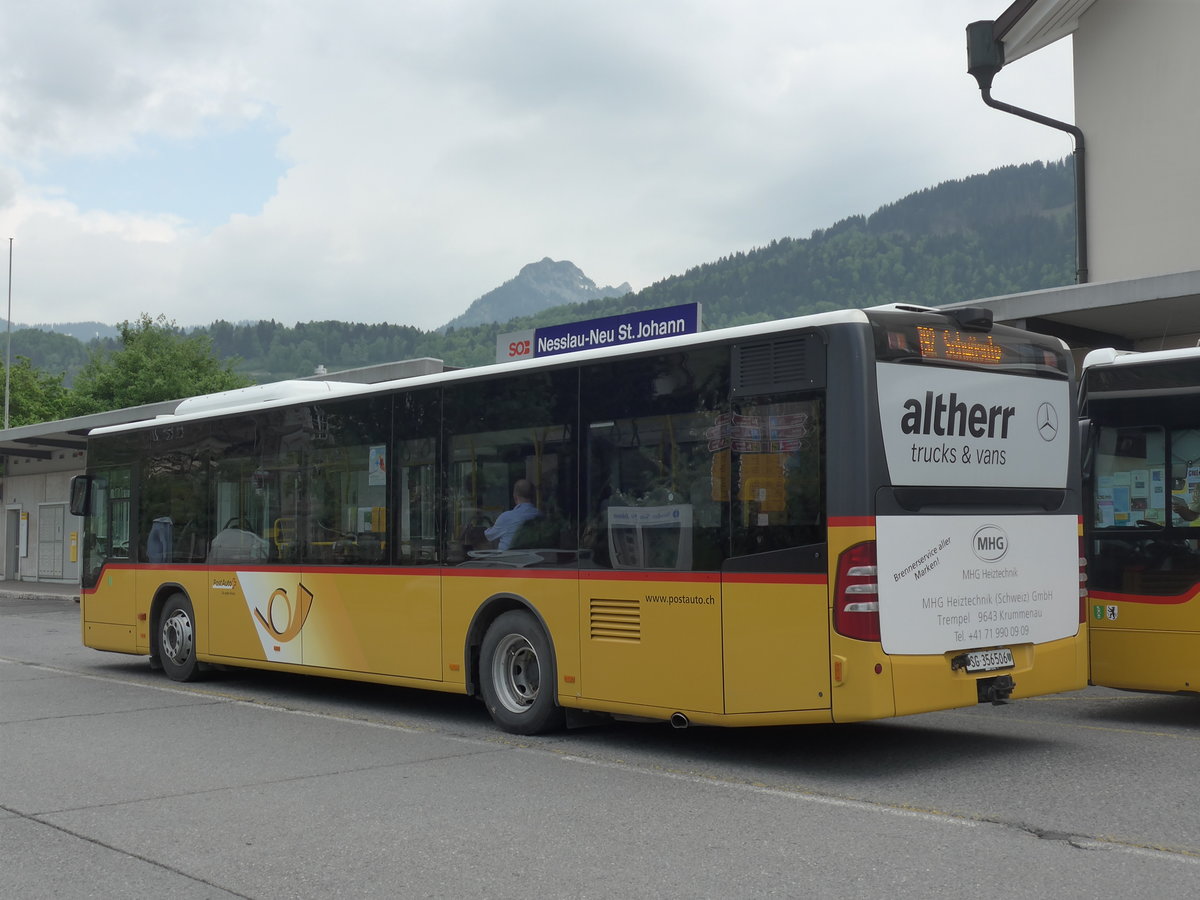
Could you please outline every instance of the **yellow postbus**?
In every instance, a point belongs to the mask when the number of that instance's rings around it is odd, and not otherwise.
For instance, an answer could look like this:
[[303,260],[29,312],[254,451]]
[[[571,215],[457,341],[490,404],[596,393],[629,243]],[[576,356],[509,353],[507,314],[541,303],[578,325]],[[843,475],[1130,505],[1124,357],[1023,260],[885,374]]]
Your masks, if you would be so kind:
[[1096,684],[1137,691],[1200,692],[1200,347],[1158,352],[1129,353],[1108,349],[1093,351],[1085,358],[1080,381],[1080,410],[1086,426],[1085,471],[1086,533],[1089,563],[1091,679]]
[[72,485],[73,510],[85,516],[81,635],[88,647],[146,656],[174,680],[192,680],[206,664],[273,669],[461,693],[481,697],[498,726],[515,733],[542,733],[586,712],[673,722],[737,726],[866,720],[1075,689],[1087,679],[1079,557],[1081,503],[1070,355],[1059,340],[992,324],[987,311],[891,306],[838,312],[368,385],[289,382],[181,401],[173,416],[96,430],[89,437],[87,472]]

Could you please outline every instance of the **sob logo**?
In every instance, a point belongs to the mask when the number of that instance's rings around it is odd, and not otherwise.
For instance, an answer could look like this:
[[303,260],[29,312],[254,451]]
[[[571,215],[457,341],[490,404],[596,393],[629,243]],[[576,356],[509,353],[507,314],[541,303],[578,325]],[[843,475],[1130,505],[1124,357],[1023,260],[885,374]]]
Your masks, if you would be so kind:
[[989,524],[981,527],[976,531],[972,539],[971,547],[975,556],[985,562],[995,562],[1003,558],[1007,551],[1009,542],[1007,533],[999,525]]

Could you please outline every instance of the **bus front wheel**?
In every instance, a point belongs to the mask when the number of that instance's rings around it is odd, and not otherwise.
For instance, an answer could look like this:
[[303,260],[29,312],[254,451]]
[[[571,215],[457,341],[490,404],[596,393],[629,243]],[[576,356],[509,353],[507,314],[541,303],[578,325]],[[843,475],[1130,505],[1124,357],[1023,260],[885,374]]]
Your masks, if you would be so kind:
[[198,673],[195,645],[195,619],[191,603],[183,593],[174,593],[165,601],[159,618],[158,633],[159,661],[166,674],[173,680],[183,682],[194,680]]
[[532,614],[522,610],[511,610],[500,615],[487,630],[482,643],[480,656],[481,688],[484,701],[494,721],[503,729],[511,733],[529,735],[543,733],[561,728],[565,720],[564,711],[555,704],[554,664],[549,641],[544,631]]

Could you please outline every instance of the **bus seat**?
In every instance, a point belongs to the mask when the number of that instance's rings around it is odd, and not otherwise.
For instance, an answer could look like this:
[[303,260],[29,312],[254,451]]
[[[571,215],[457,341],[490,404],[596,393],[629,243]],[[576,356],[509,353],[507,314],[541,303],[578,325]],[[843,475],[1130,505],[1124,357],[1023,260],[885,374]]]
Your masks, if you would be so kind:
[[268,560],[269,550],[269,541],[252,532],[236,528],[225,528],[212,539],[207,562],[214,563],[260,562]]

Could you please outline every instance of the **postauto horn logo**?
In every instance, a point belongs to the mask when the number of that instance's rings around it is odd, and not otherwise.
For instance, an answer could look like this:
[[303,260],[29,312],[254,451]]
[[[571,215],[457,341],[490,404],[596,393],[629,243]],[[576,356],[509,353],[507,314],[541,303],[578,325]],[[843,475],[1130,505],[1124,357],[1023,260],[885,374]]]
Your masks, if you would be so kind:
[[971,548],[976,557],[985,562],[997,562],[1007,553],[1009,543],[1008,536],[1004,529],[994,524],[988,524],[979,528],[975,533],[972,539]]

